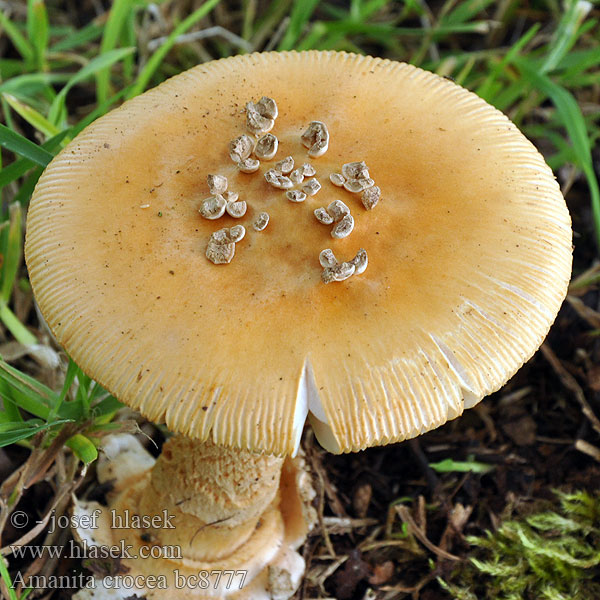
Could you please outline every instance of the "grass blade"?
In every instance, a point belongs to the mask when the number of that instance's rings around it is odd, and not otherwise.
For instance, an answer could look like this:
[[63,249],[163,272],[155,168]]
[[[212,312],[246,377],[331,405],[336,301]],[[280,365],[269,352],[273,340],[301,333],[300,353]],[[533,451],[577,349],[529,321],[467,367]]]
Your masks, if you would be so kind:
[[50,73],[33,73],[18,76],[11,79],[0,84],[0,92],[5,92],[22,95],[29,95],[28,90],[37,91],[41,88],[52,86],[54,84],[64,83],[69,80],[70,76],[69,74],[58,73],[54,74]]
[[499,63],[493,67],[483,83],[476,91],[478,95],[490,103],[494,94],[490,93],[494,84],[503,70],[512,63],[514,59],[536,34],[540,30],[541,24],[535,24],[511,47]]
[[294,48],[305,28],[311,16],[318,4],[318,0],[294,0],[289,24],[285,34],[278,47],[279,50],[290,50]]
[[[103,423],[111,420],[113,415],[120,409],[123,408],[124,405],[111,395],[99,402],[93,407],[92,412],[95,423]],[[101,387],[97,384],[95,384],[97,388]]]
[[88,464],[96,460],[98,456],[98,450],[91,440],[82,434],[77,434],[69,438],[65,443],[65,445],[72,449],[77,457],[85,463]]
[[25,422],[18,407],[16,404],[7,400],[2,400],[2,404],[0,408],[0,423],[5,423],[9,422],[20,423]]
[[[58,401],[58,394],[38,381],[15,368],[0,359],[0,394],[4,402],[11,402],[23,410],[48,422],[52,410]],[[68,402],[63,404],[57,414],[62,419],[80,421],[82,417],[80,406],[75,403]]]
[[383,9],[390,2],[387,0],[369,0],[361,4],[361,13],[360,18],[364,20],[368,18],[377,12]]
[[449,458],[448,458],[436,463],[430,463],[430,467],[438,473],[458,472],[465,473],[469,472],[481,474],[485,474],[495,470],[494,466],[486,463],[482,463],[471,459],[466,461],[455,461]]
[[10,366],[4,361],[0,360],[0,388],[4,402],[11,401],[24,410],[42,419],[47,420],[50,414],[52,407],[56,404],[57,398],[57,394],[31,377]]
[[[0,320],[19,343],[25,346],[32,346],[37,344],[37,339],[17,317],[3,300],[0,300]],[[17,201],[16,204],[20,204]]]
[[55,124],[60,120],[60,114],[65,110],[65,99],[67,94],[72,87],[87,78],[97,74],[111,65],[119,61],[124,57],[134,52],[136,48],[124,48],[113,50],[100,55],[93,59],[73,76],[60,91],[57,95],[52,104],[49,111],[48,120]]
[[578,167],[583,168],[586,163],[592,163],[591,148],[585,121],[576,100],[568,91],[534,68],[530,62],[524,59],[517,59],[516,64],[521,72],[538,91],[551,99],[556,109],[561,122],[566,129],[570,138],[579,161]]
[[0,11],[0,26],[4,31],[26,63],[31,64],[35,61],[35,53],[33,48],[30,44],[6,15],[3,11]]
[[58,42],[50,47],[50,52],[55,53],[68,51],[87,44],[94,41],[102,35],[103,28],[93,23],[68,35]]
[[[112,52],[115,48],[123,27],[125,25],[128,15],[133,8],[133,4],[132,0],[114,0],[105,26],[100,48],[100,56]],[[96,91],[98,104],[105,102],[109,95],[110,79],[110,65],[106,65],[97,71],[96,76],[97,87]]]
[[48,17],[44,0],[28,0],[27,25],[28,37],[34,51],[34,59],[37,70],[42,71],[46,71],[46,58],[45,60],[49,37],[49,26]]
[[52,410],[49,418],[54,418],[59,411],[71,387],[79,369],[75,363],[70,358],[62,389],[59,397],[53,409]]
[[220,0],[209,0],[185,19],[171,32],[164,44],[159,47],[150,58],[140,73],[127,96],[128,100],[129,99],[143,92],[154,74],[167,54],[173,46],[178,36],[182,35],[197,22],[207,15],[215,6],[219,4]]
[[19,59],[5,58],[0,58],[0,80],[7,80],[18,75],[22,73],[24,69],[24,65],[23,61]]
[[17,133],[13,131],[4,125],[0,123],[0,145],[10,150],[15,153],[25,157],[37,164],[45,167],[52,160],[53,156],[46,150]]
[[250,41],[253,48],[257,48],[261,47],[277,28],[278,26],[285,18],[292,0],[279,0],[276,2],[272,2],[266,5],[266,9],[263,15],[258,18],[255,26],[255,30]]
[[0,423],[0,448],[31,437],[42,431],[46,430],[60,424],[72,421],[65,419],[44,423],[36,419],[31,419],[27,421],[12,423],[14,422]]
[[21,205],[17,203],[12,203],[9,208],[9,225],[7,234],[4,238],[1,276],[2,282],[0,294],[2,302],[7,303],[10,299],[20,263],[21,259],[22,229],[22,212]]
[[2,579],[9,595],[9,600],[17,600],[17,598],[12,581],[8,572],[5,561],[4,557],[0,553],[0,576]]
[[567,0],[565,4],[567,8],[562,18],[556,31],[551,45],[551,49],[544,62],[541,69],[543,73],[552,71],[560,62],[577,40],[579,29],[592,7],[589,2],[583,2],[579,0]]
[[54,136],[60,133],[60,131],[56,126],[51,123],[40,113],[33,108],[22,102],[11,94],[5,93],[1,95],[13,109],[25,120],[35,128],[49,138]]
[[466,23],[471,19],[475,18],[478,14],[484,11],[495,0],[468,0],[461,2],[456,2],[456,7],[442,17],[440,24],[456,25]]
[[[597,67],[600,63],[600,47],[580,52],[572,52],[560,62],[556,69],[562,69],[561,78],[563,85],[575,87],[582,87],[592,85],[600,80],[600,73],[597,72]],[[595,82],[585,80],[590,78],[595,80]],[[592,73],[585,73],[591,69]]]
[[[0,170],[0,189],[22,176],[36,164],[34,162],[26,158],[21,158]],[[50,152],[54,151],[60,144],[63,139],[69,134],[69,130],[65,130],[55,136],[40,147]]]
[[520,57],[515,63],[521,72],[538,91],[551,99],[557,111],[558,116],[570,139],[578,162],[577,166],[581,168],[587,180],[590,191],[597,245],[600,250],[600,190],[592,161],[591,146],[584,118],[577,102],[572,94],[533,67],[531,63]]
[[[42,148],[51,152],[57,149],[66,138],[75,136],[98,117],[102,115],[116,102],[123,98],[129,92],[130,88],[125,88],[111,98],[105,103],[97,108],[71,129],[66,129],[61,132],[43,144]],[[33,167],[35,163],[26,158],[21,158],[0,170],[0,189],[24,175],[27,171]]]

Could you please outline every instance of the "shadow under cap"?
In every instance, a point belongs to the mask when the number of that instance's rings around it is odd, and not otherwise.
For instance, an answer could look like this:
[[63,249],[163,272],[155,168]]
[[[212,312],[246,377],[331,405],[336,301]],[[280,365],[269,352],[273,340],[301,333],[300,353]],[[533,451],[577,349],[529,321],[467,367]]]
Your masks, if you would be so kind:
[[[40,179],[32,199],[27,225],[26,257],[34,292],[43,314],[56,337],[82,369],[122,400],[155,422],[164,421],[171,430],[221,444],[282,454],[295,452],[307,412],[320,441],[330,451],[343,452],[406,439],[443,424],[500,387],[540,346],[565,296],[571,269],[571,222],[557,183],[539,153],[506,117],[473,94],[447,80],[405,64],[343,53],[315,52],[244,55],[199,66],[124,104],[87,128],[57,156]],[[291,204],[261,176],[273,163],[264,161],[258,174],[240,174],[228,155],[228,142],[245,131],[244,103],[265,95],[276,99],[280,110],[273,132],[280,140],[276,161],[291,153],[299,164],[309,159],[299,137],[313,119],[326,122],[331,137],[327,154],[311,161],[324,188],[303,204]],[[209,195],[205,183],[207,173],[223,174],[249,207],[245,220],[206,221],[197,214],[199,203]],[[330,173],[340,171],[342,163],[365,160],[383,198],[372,211],[365,211],[357,197],[328,183]],[[343,282],[325,285],[320,280],[319,252],[328,246],[347,261],[364,247],[370,257],[368,270]],[[241,223],[248,229],[230,265],[213,265],[203,255],[209,236],[215,229]],[[316,222],[312,210],[339,198],[349,205],[356,222],[354,231],[344,240],[331,240],[329,229]],[[260,234],[247,225],[263,210],[271,216],[268,227]]]

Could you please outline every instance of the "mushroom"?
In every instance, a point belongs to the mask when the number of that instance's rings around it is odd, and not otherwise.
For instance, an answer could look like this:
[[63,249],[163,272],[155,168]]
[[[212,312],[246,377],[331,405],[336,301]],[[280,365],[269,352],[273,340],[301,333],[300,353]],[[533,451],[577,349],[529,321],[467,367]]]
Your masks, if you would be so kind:
[[[301,559],[294,550],[307,533],[299,515],[309,513],[299,481],[306,479],[296,455],[307,415],[319,441],[329,452],[346,452],[414,437],[458,416],[509,379],[540,345],[565,297],[571,266],[571,222],[557,183],[538,152],[503,114],[452,82],[404,63],[332,52],[250,54],[204,64],[173,78],[94,122],[56,157],[40,180],[30,203],[25,254],[36,299],[54,334],[84,371],[144,416],[181,434],[170,439],[156,463],[122,480],[110,505],[159,515],[164,507],[177,516],[177,530],[154,528],[149,538],[163,545],[180,539],[186,565],[228,565],[226,554],[247,555],[250,586],[270,586],[282,572],[292,595]],[[341,163],[365,162],[383,197],[375,210],[366,210],[358,197],[324,180],[319,200],[326,207],[343,193],[355,219],[352,234],[336,240],[316,220],[310,200],[293,207],[264,177],[264,166],[255,174],[241,174],[229,157],[229,141],[240,137],[245,121],[238,108],[259,95],[278,100],[277,137],[298,165],[307,158],[301,134],[310,122],[326,124],[328,152],[315,158],[319,174],[337,173]],[[218,227],[197,213],[198,173],[221,173],[248,201],[247,232],[230,264],[214,265],[204,255],[206,241]],[[344,262],[324,286],[319,253],[326,248],[356,262]],[[134,573],[174,571],[160,562],[124,561]],[[261,211],[270,215],[270,226],[262,233],[249,226]],[[276,551],[262,545],[267,529],[274,532]],[[117,532],[142,545],[141,530]],[[231,150],[237,159],[247,152],[245,141]],[[141,198],[151,204],[151,210],[139,210]],[[209,114],[208,128],[197,126]],[[236,222],[225,215],[225,228]],[[199,591],[185,589],[186,599]]]

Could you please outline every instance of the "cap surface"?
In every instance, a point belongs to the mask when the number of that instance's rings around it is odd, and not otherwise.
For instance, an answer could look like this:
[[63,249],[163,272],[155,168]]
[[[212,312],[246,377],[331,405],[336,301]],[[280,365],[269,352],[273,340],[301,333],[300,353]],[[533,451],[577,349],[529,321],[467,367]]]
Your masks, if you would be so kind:
[[[25,254],[36,299],[55,336],[82,368],[124,402],[175,431],[229,445],[281,453],[295,450],[307,413],[320,440],[331,452],[354,450],[411,437],[444,423],[501,386],[541,344],[566,293],[571,267],[571,222],[556,180],[534,147],[505,116],[471,93],[445,79],[406,64],[334,52],[255,54],[206,63],[175,77],[93,123],[56,157],[39,181],[30,205]],[[253,174],[240,173],[229,157],[229,141],[246,132],[244,105],[263,96],[275,98],[280,110],[272,133],[280,139],[277,156]],[[322,189],[302,203],[293,203],[264,180],[263,173],[288,154],[315,167]],[[206,175],[223,174],[248,207],[244,219],[205,220],[197,210],[208,194]],[[329,176],[351,161],[365,161],[382,197],[373,210],[365,210],[357,196],[331,184]],[[368,253],[368,269],[342,282],[322,283],[319,253],[326,248],[348,261],[363,247]],[[212,232],[241,223],[247,228],[230,264],[216,265],[207,260],[204,249]],[[330,228],[316,221],[313,210],[340,198],[351,208],[355,229],[344,239],[331,239]],[[325,122],[331,136],[325,155],[310,160],[300,138],[310,121]],[[250,225],[263,210],[270,214],[269,225],[259,233]]]

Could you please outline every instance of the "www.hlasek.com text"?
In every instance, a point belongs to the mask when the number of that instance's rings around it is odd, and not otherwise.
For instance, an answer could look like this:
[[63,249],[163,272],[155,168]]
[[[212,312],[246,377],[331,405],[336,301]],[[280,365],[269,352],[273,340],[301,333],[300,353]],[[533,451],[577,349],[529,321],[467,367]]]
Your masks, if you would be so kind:
[[36,559],[46,557],[50,558],[73,559],[134,559],[138,558],[147,559],[159,559],[174,560],[183,558],[180,545],[147,545],[139,546],[136,553],[133,545],[125,543],[125,539],[116,544],[110,546],[104,545],[89,544],[85,538],[80,543],[70,540],[65,546],[52,545],[30,546],[10,546],[12,554],[18,558],[29,558]]

